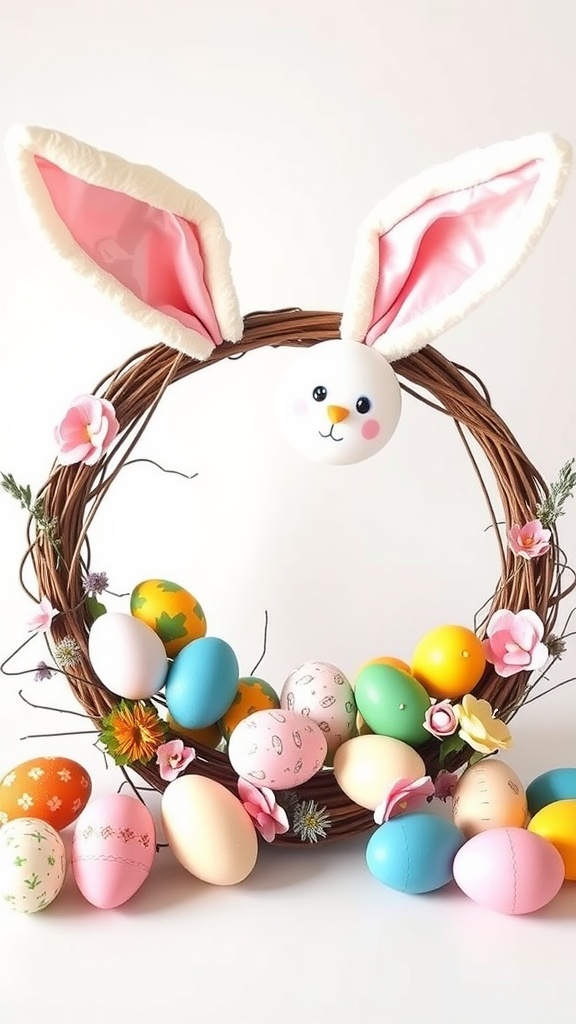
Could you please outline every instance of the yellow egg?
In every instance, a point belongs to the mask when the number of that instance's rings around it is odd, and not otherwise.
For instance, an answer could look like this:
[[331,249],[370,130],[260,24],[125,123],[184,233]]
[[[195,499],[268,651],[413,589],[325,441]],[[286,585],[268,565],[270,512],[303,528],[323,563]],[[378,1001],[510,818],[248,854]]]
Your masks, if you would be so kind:
[[130,609],[133,616],[146,623],[161,639],[165,647],[168,657],[173,658],[190,642],[205,636],[207,627],[203,610],[196,598],[178,584],[163,579],[150,579],[139,583],[133,590],[130,601]]
[[[412,675],[412,671],[409,665],[404,661],[395,657],[382,656],[370,659],[365,662],[361,665],[356,673],[356,678],[363,669],[370,665],[379,664],[389,665],[407,673]],[[352,685],[354,689],[355,686],[355,679]]]
[[464,772],[454,790],[452,807],[454,822],[468,839],[479,833],[493,828],[512,827],[525,828],[528,816],[526,797],[524,787],[515,772],[503,762],[494,758],[484,758]]
[[576,799],[567,799],[552,803],[544,807],[533,817],[528,826],[529,830],[548,840],[558,851],[563,859],[566,871],[566,879],[576,881]]
[[486,663],[481,641],[471,630],[466,627],[455,625],[445,625],[432,630],[421,639],[413,654],[411,672],[431,696],[440,699],[455,699],[472,691],[483,675]]
[[166,720],[171,730],[177,735],[193,743],[197,743],[212,748],[216,748],[222,739],[220,730],[217,723],[202,729],[188,729],[182,726],[168,713]]
[[220,720],[219,724],[222,735],[227,742],[231,734],[238,724],[256,711],[271,709],[276,709],[280,707],[280,699],[271,686],[262,679],[255,677],[243,677],[239,680],[237,692],[232,704]]

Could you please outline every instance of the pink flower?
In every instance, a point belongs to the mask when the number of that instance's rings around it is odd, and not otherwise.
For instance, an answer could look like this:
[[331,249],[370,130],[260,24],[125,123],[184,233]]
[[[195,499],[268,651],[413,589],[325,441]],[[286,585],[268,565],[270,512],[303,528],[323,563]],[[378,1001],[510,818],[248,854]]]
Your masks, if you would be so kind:
[[435,781],[435,789],[434,796],[444,802],[450,797],[451,798],[459,777],[456,773],[451,773],[443,769],[438,772]]
[[238,781],[238,793],[245,809],[253,820],[256,828],[266,842],[272,842],[277,834],[283,834],[289,830],[289,823],[285,810],[278,805],[273,791],[268,788],[257,788],[241,777]]
[[94,465],[110,445],[118,432],[119,426],[113,405],[109,401],[90,395],[82,395],[74,400],[61,423],[55,429],[55,435],[59,450],[59,462],[65,466],[80,462],[89,465]]
[[491,618],[487,627],[487,637],[482,643],[486,660],[493,664],[498,675],[508,677],[522,671],[540,669],[545,663],[549,654],[547,647],[541,642],[544,632],[544,626],[537,614],[527,608],[517,613],[504,609],[496,612]]
[[36,613],[28,622],[26,627],[29,632],[45,633],[48,631],[55,616],[59,614],[58,610],[53,608],[52,604],[46,597],[42,597],[38,604]]
[[432,702],[430,707],[426,712],[423,727],[434,736],[440,739],[453,734],[458,730],[458,722],[451,703],[447,698],[439,702]]
[[542,527],[541,521],[537,519],[527,523],[522,527],[514,524],[508,533],[509,546],[515,555],[530,560],[548,552],[550,548],[551,531]]
[[176,779],[177,777],[196,756],[195,748],[185,747],[182,739],[174,739],[158,746],[156,753],[157,757],[156,762],[159,766],[159,773],[161,778],[166,781],[170,782]]
[[383,802],[374,810],[374,821],[380,825],[387,821],[392,817],[418,806],[428,797],[434,795],[435,787],[429,775],[413,781],[406,778],[398,779]]

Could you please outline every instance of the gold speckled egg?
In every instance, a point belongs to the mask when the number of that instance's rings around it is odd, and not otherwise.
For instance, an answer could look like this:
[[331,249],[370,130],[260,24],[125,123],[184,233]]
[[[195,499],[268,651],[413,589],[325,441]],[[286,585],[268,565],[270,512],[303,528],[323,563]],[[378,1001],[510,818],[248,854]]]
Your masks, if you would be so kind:
[[146,623],[157,634],[164,644],[168,657],[173,658],[189,643],[206,635],[207,625],[203,610],[196,598],[178,584],[162,579],[150,579],[139,583],[133,590],[130,601],[130,609],[133,616]]
[[219,723],[222,735],[227,742],[232,732],[240,722],[255,712],[261,710],[276,709],[280,707],[280,701],[278,695],[268,683],[258,677],[242,677],[239,681],[237,694],[232,704],[221,719]]

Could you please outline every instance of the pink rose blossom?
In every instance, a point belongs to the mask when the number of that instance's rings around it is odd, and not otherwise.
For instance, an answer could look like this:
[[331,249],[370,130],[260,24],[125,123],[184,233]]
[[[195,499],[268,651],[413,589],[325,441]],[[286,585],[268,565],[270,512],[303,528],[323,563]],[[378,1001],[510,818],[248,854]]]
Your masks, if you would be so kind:
[[508,534],[509,546],[515,555],[528,560],[538,557],[548,552],[550,548],[551,531],[542,527],[541,521],[537,519],[527,523],[523,526],[513,525]]
[[498,675],[508,677],[521,671],[541,669],[549,656],[548,648],[541,642],[544,632],[544,625],[536,613],[528,609],[515,613],[505,609],[496,612],[491,618],[487,627],[487,638],[481,643],[487,661],[493,664]]
[[52,604],[46,597],[42,597],[38,604],[36,614],[28,621],[26,629],[30,632],[45,633],[48,631],[55,616],[59,614],[58,610],[53,608]]
[[430,707],[426,712],[423,727],[434,736],[440,739],[454,734],[458,728],[458,721],[451,703],[447,698],[439,702],[433,702]]
[[374,821],[380,825],[387,821],[392,817],[419,806],[426,798],[434,795],[435,787],[429,775],[413,781],[406,778],[398,779],[383,802],[374,810]]
[[276,798],[272,790],[268,788],[257,788],[241,777],[238,781],[238,793],[245,809],[253,820],[257,830],[266,842],[271,843],[277,834],[283,834],[289,830],[289,824],[286,811],[277,804]]
[[195,748],[185,747],[182,739],[175,739],[158,746],[156,753],[157,757],[156,762],[159,766],[159,773],[161,778],[168,782],[174,781],[178,776],[196,756]]
[[444,802],[448,799],[452,797],[454,789],[458,781],[459,777],[456,773],[451,773],[443,769],[438,772],[434,783],[435,789],[434,796]]
[[94,465],[100,458],[118,433],[119,426],[113,405],[109,401],[90,395],[82,395],[74,400],[61,423],[55,429],[55,435],[59,450],[59,462],[65,466],[81,462],[87,465]]

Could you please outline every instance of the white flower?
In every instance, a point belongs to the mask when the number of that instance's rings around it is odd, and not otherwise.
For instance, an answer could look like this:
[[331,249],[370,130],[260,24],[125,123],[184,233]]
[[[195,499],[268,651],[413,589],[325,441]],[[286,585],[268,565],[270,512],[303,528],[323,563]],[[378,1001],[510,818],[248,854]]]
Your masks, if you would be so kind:
[[65,769],[62,769],[57,772],[58,777],[64,782],[69,782],[71,779],[71,774],[69,770]]
[[12,785],[16,778],[16,772],[12,771],[5,777],[2,784],[8,787]]
[[18,798],[17,803],[25,810],[26,810],[33,806],[34,801],[30,795],[24,792],[21,797]]
[[0,825],[3,825],[7,823],[9,819],[7,813],[3,811],[0,811]]
[[36,780],[40,779],[44,774],[44,770],[39,767],[33,767],[27,774],[31,779]]
[[62,806],[62,802],[57,796],[53,796],[50,800],[47,801],[47,806],[50,811],[54,812],[58,810]]
[[326,829],[331,828],[331,821],[326,807],[320,808],[315,801],[310,800],[297,803],[293,813],[293,833],[299,835],[301,840],[316,843],[319,837],[326,838]]
[[78,798],[73,801],[72,806],[72,812],[75,813],[80,809],[81,805],[81,800]]
[[89,784],[88,778],[84,775],[82,775],[80,779],[80,784],[82,788],[87,788]]

